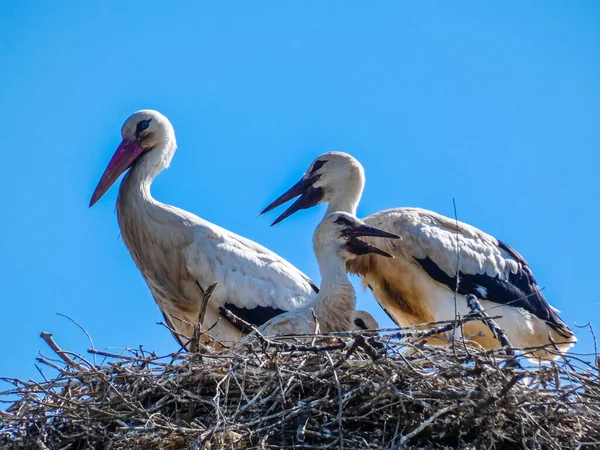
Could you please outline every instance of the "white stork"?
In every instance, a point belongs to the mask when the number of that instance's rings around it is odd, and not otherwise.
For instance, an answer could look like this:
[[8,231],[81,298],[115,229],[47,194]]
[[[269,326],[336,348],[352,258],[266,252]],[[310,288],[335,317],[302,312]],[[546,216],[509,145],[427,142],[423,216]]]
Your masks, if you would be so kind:
[[[363,236],[376,237],[378,242],[382,238],[396,239],[398,236],[370,226],[352,215],[344,212],[335,212],[326,216],[316,228],[313,238],[313,248],[319,267],[322,279],[319,293],[314,300],[294,310],[282,314],[270,320],[257,330],[264,336],[313,335],[317,332],[322,333],[347,331],[357,329],[365,329],[374,330],[380,328],[374,318],[367,311],[356,311],[356,302],[354,289],[346,274],[346,264],[360,255],[371,255],[375,258],[393,257],[388,253],[357,238]],[[254,337],[250,334],[244,339],[248,341]]]
[[[470,293],[478,297],[489,314],[503,316],[498,321],[500,326],[505,329],[513,345],[520,347],[534,347],[548,344],[552,341],[561,352],[566,352],[577,340],[573,333],[544,298],[527,263],[521,255],[504,243],[474,227],[426,210],[417,208],[393,208],[376,213],[365,218],[364,223],[399,235],[402,239],[386,241],[377,245],[396,257],[392,259],[364,255],[349,262],[347,267],[349,272],[361,275],[364,285],[369,287],[377,301],[399,327],[441,320],[453,320],[457,314],[464,315],[469,312],[465,298]],[[333,211],[345,211],[355,215],[364,187],[365,179],[363,166],[349,154],[338,152],[328,152],[315,159],[301,180],[267,207],[263,214],[300,195],[289,208],[274,221],[273,226],[300,209],[309,208],[323,202],[328,203],[327,214]],[[497,348],[499,344],[482,322],[471,322],[464,325],[463,333],[486,348]],[[548,356],[546,352],[537,352],[536,356]]]
[[90,206],[94,205],[126,170],[130,169],[121,183],[117,203],[117,216],[123,240],[180,345],[186,346],[198,321],[204,290],[216,281],[217,285],[211,296],[202,329],[218,324],[209,332],[212,339],[203,339],[215,346],[231,343],[240,339],[243,332],[226,320],[220,320],[219,307],[223,306],[248,322],[258,326],[275,316],[299,306],[314,298],[318,289],[309,278],[281,257],[256,243],[204,220],[188,212],[159,202],[151,196],[150,187],[155,176],[169,165],[176,149],[176,140],[172,125],[164,115],[152,110],[141,110],[130,116],[121,128],[122,141],[109,163],[91,199]]

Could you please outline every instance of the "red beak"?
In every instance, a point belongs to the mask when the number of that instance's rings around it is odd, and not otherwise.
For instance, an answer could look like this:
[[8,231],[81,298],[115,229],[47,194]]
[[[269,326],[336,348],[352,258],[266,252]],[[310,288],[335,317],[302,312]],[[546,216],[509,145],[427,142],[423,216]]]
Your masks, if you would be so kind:
[[99,182],[92,196],[89,207],[92,207],[110,188],[114,184],[121,174],[127,170],[133,163],[144,151],[138,141],[123,139],[112,157]]

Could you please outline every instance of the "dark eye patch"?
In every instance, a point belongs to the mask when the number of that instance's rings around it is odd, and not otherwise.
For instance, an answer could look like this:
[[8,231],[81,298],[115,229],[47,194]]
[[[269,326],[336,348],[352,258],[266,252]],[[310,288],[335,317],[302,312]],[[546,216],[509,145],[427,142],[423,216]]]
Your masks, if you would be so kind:
[[311,171],[311,173],[313,173],[320,169],[327,161],[323,160],[319,160],[315,162]]
[[138,138],[140,133],[148,128],[152,119],[147,119],[149,120],[143,120],[139,122],[138,123],[136,127],[136,131],[135,133]]
[[366,330],[367,328],[367,327],[364,321],[360,318],[356,318],[354,321],[354,324],[361,329]]
[[333,222],[340,225],[345,225],[350,226],[352,225],[351,221],[347,219],[348,218],[342,216],[338,218]]

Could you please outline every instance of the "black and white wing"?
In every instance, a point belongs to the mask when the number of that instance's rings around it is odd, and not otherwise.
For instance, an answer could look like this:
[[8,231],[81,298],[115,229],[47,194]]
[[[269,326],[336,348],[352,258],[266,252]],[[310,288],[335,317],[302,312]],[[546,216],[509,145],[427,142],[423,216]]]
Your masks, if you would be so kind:
[[401,236],[402,240],[386,240],[384,249],[392,254],[413,260],[434,280],[463,295],[473,294],[482,299],[521,308],[543,320],[564,337],[569,337],[573,334],[557,314],[557,310],[550,306],[542,294],[529,266],[520,254],[504,243],[472,226],[423,209],[415,208],[396,208],[379,212],[366,218],[364,222]]
[[259,244],[212,224],[204,221],[195,227],[195,238],[185,251],[188,271],[194,276],[200,285],[205,287],[216,282],[217,286],[211,298],[244,320],[254,325],[259,326],[281,313],[295,309],[313,299],[318,290],[315,284],[303,273],[287,261]]

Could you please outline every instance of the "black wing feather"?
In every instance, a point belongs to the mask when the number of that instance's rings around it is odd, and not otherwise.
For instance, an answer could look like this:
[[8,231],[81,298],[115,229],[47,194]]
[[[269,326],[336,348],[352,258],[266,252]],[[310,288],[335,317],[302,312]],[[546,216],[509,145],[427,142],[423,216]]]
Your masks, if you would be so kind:
[[[275,317],[287,311],[278,308],[259,306],[250,309],[242,307],[240,307],[230,303],[225,303],[224,307],[236,316],[245,321],[257,327],[259,327],[274,317]],[[228,319],[226,315],[220,314],[232,323],[236,328],[245,333],[251,332],[239,323],[235,323]]]
[[310,280],[309,281],[310,285],[314,292],[317,293],[319,292],[319,287]]
[[[506,280],[484,274],[472,274],[459,272],[458,290],[456,286],[457,281],[455,276],[450,276],[444,271],[429,257],[415,259],[430,277],[462,295],[472,294],[481,299],[488,299],[494,302],[522,308],[546,322],[562,335],[568,337],[573,335],[555,311],[550,306],[542,294],[529,267],[523,257],[503,242],[498,241],[499,247],[505,251],[518,262],[519,267],[516,273],[511,272]],[[482,292],[481,288],[485,288],[485,296]]]

